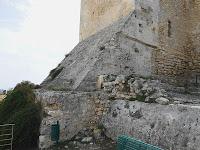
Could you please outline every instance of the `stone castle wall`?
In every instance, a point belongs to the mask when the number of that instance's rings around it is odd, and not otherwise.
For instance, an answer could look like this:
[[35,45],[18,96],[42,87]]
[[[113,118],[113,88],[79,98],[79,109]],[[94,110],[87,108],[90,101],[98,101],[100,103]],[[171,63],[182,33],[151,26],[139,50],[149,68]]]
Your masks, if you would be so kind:
[[[187,57],[185,47],[187,43],[187,39],[188,40],[185,28],[186,26],[186,17],[185,19],[186,11],[186,5],[185,1],[181,0],[175,0],[171,1],[160,1],[159,20],[158,32],[159,38],[159,49],[158,49],[154,52],[155,64],[155,74],[161,76],[169,77],[175,79],[174,83],[178,79],[182,80],[184,78],[186,70],[187,70]],[[174,77],[178,77],[179,78],[174,78]]]
[[[200,18],[199,14],[200,6],[200,0],[191,1],[187,0],[172,0],[168,1],[160,0],[149,1],[127,0],[82,0],[82,7],[80,31],[80,40],[82,40],[97,32],[116,21],[132,12],[135,17],[129,17],[132,19],[127,21],[122,30],[122,32],[131,38],[135,38],[141,43],[156,47],[151,53],[151,60],[142,65],[137,65],[143,61],[136,62],[136,66],[142,67],[146,64],[147,66],[151,65],[153,67],[147,67],[151,69],[152,74],[171,78],[175,79],[174,82],[177,80],[188,82],[188,78],[192,84],[196,82],[200,71],[200,41],[199,43],[200,35]],[[135,47],[131,50],[134,51]],[[139,47],[140,50],[143,47]],[[142,55],[142,60],[144,60]]]
[[160,1],[159,30],[159,43],[161,50],[158,50],[155,55],[156,74],[161,75],[173,77],[177,77],[176,80],[180,78],[181,82],[185,81],[187,83],[193,84],[199,82],[200,64],[200,51],[199,47],[200,45],[199,41],[200,37],[200,27],[199,29],[200,22],[200,18],[198,14],[200,7],[200,1],[198,0],[193,1],[185,0],[177,0],[173,1]]
[[189,13],[188,17],[189,25],[188,35],[189,39],[188,46],[188,56],[190,57],[189,60],[189,69],[191,82],[196,84],[197,82],[199,85],[200,81],[200,76],[199,78],[200,72],[200,35],[200,18],[199,14],[200,8],[200,0],[196,0],[194,1],[190,1],[190,3],[188,3],[188,9]]
[[94,34],[102,29],[107,26],[118,20],[124,16],[127,16],[133,9],[134,11],[134,0],[82,0],[81,7],[81,11],[80,30],[80,41],[81,41]]

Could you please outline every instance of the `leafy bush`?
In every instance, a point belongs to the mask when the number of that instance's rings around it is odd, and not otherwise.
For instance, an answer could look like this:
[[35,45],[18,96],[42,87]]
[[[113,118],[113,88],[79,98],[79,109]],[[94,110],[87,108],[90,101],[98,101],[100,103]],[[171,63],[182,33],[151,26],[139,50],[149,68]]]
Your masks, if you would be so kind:
[[137,101],[144,102],[145,102],[146,96],[142,95],[137,95],[136,97]]
[[40,104],[35,101],[35,96],[33,90],[35,86],[31,83],[27,81],[26,81],[17,85],[7,96],[1,104],[0,102],[0,124],[4,124],[11,123],[15,124],[14,129],[14,136],[13,145],[15,149],[25,149],[29,148],[36,147],[39,135],[39,129],[41,121],[42,108]]
[[136,98],[133,97],[129,98],[129,101],[134,101],[145,102],[146,96],[142,95],[136,95]]
[[136,98],[132,97],[131,97],[127,100],[132,101],[136,101]]

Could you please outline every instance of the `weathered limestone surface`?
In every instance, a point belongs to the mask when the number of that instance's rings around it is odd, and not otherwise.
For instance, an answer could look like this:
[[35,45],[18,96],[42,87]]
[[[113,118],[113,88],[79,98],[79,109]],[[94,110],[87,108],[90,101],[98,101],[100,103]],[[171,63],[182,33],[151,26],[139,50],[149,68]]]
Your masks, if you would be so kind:
[[[146,37],[145,34],[139,32],[133,33],[129,32],[132,29],[134,32],[134,28],[138,22],[136,21],[134,14],[136,12],[132,12],[132,14],[120,20],[116,23],[106,28],[98,33],[79,43],[65,58],[58,66],[55,70],[54,69],[42,84],[46,89],[57,90],[72,90],[87,91],[91,91],[95,90],[96,80],[97,76],[103,74],[112,74],[117,75],[121,74],[128,75],[133,74],[137,74],[145,76],[151,76],[153,71],[152,64],[152,51],[157,47],[150,44],[152,40],[156,41],[156,37],[155,39],[150,36]],[[144,36],[144,41],[139,40]],[[126,28],[126,25],[129,25],[129,29]],[[128,33],[130,33],[133,35],[128,35]]]
[[51,129],[51,124],[56,124],[59,120],[60,128],[60,140],[63,141],[70,140],[82,130],[86,128],[95,129],[95,128],[102,116],[104,111],[108,107],[107,98],[108,100],[108,95],[104,93],[96,91],[97,92],[73,92],[55,91],[51,91],[40,89],[42,90],[36,90],[35,93],[37,100],[40,101],[43,106],[44,110],[44,114],[40,130],[39,148],[47,148],[53,144],[50,137]]
[[200,107],[195,107],[184,105],[170,105],[148,104],[137,102],[133,102],[121,100],[118,100],[111,102],[111,108],[107,115],[105,115],[102,121],[106,129],[106,135],[112,139],[116,139],[120,135],[129,135],[147,142],[158,146],[166,150],[198,150],[200,146],[200,121],[199,123],[200,117],[199,118],[200,111]]
[[95,117],[95,106],[93,98],[91,94],[89,93],[75,93],[67,92],[69,93],[64,92],[39,90],[35,92],[38,101],[40,101],[43,105],[45,114],[43,119],[42,122],[40,134],[41,134],[40,139],[41,139],[40,144],[40,148],[44,148],[48,147],[53,144],[50,137],[51,127],[52,124],[56,124],[57,121],[59,121],[61,134],[60,139],[61,141],[70,139],[74,136],[84,127]]

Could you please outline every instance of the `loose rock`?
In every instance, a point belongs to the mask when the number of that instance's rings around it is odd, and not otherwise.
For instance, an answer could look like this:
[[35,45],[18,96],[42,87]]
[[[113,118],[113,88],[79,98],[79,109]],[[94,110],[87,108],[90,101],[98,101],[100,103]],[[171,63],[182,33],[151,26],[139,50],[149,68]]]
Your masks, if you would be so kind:
[[84,143],[89,143],[94,139],[91,137],[86,137],[84,138],[83,138],[81,142]]
[[155,101],[160,104],[163,105],[165,105],[169,104],[170,101],[167,99],[163,97],[159,97],[161,98],[157,98]]

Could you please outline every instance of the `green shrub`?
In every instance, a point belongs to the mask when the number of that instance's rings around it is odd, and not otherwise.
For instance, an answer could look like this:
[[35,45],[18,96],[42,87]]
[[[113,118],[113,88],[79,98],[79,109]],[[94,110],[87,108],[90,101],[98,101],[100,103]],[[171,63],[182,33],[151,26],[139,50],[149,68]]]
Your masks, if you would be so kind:
[[133,97],[131,97],[127,100],[131,101],[135,101],[137,99]]
[[136,100],[141,102],[145,102],[146,96],[142,95],[137,95],[136,98]]
[[136,98],[133,97],[129,98],[129,101],[134,101],[145,102],[146,96],[142,95],[136,95]]
[[19,84],[10,92],[2,103],[0,103],[0,124],[4,124],[11,123],[15,124],[14,129],[14,138],[13,143],[14,149],[24,149],[36,147],[39,135],[39,126],[40,128],[42,109],[41,104],[36,102],[34,92],[33,93],[34,84],[26,81]]

